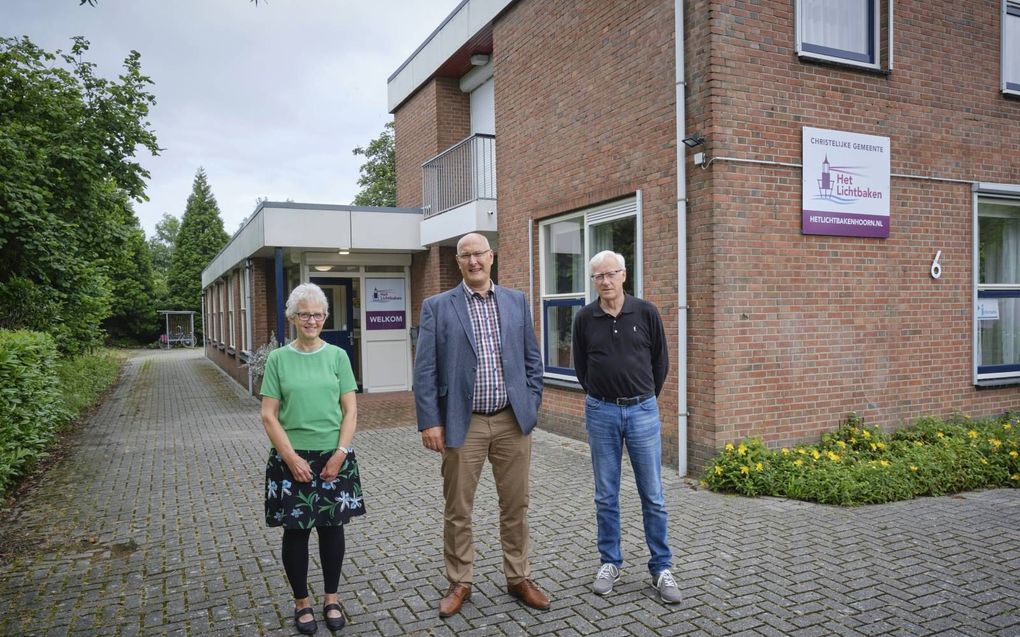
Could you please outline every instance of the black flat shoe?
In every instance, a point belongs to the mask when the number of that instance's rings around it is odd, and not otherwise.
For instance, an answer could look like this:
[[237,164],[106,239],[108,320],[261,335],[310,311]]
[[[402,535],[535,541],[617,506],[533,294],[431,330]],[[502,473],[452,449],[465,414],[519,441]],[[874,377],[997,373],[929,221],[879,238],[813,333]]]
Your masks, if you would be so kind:
[[[344,628],[347,622],[345,611],[343,609],[339,603],[332,603],[324,606],[323,609],[323,613],[327,627],[331,631],[338,631]],[[332,610],[340,611],[340,617],[330,617],[328,612]]]
[[[294,615],[294,621],[296,629],[303,634],[314,634],[317,630],[317,624],[314,615],[314,610],[310,607],[304,607],[306,608],[296,609]],[[301,621],[301,617],[306,615],[311,616],[311,619],[307,621]]]

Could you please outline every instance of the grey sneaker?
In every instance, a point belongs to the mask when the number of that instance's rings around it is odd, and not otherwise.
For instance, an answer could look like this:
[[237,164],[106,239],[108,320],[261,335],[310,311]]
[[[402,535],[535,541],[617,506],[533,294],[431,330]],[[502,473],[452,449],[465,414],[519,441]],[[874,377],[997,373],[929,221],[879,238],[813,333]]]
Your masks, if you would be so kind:
[[661,601],[667,604],[671,604],[681,602],[682,598],[679,588],[670,570],[667,569],[662,571],[654,578],[653,583],[654,588],[658,591]]
[[599,569],[592,587],[594,593],[600,595],[606,595],[612,592],[615,582],[619,580],[620,576],[620,571],[615,565],[608,563],[604,563]]

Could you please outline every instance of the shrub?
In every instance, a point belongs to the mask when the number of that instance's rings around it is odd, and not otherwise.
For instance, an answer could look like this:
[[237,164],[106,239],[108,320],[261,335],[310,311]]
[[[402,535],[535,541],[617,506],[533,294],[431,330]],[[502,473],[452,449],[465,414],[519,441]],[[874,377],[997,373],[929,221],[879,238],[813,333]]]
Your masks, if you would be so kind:
[[4,491],[15,478],[39,459],[59,428],[71,419],[71,411],[62,403],[57,368],[58,355],[54,339],[49,335],[36,332],[0,330],[0,492]]
[[930,417],[921,418],[913,425],[889,435],[874,427],[866,427],[856,414],[851,414],[846,424],[834,431],[823,435],[820,444],[772,450],[756,439],[748,439],[736,445],[728,443],[708,468],[701,482],[711,489],[751,496],[770,495],[844,506],[895,501],[926,495],[940,495],[987,487],[1020,487],[1020,419],[1014,414],[973,422],[963,415],[947,421]]
[[0,494],[12,486],[17,478],[27,472],[46,455],[47,450],[61,429],[95,404],[101,395],[117,378],[121,360],[109,352],[102,352],[70,358],[59,358],[53,336],[37,332],[0,330]]

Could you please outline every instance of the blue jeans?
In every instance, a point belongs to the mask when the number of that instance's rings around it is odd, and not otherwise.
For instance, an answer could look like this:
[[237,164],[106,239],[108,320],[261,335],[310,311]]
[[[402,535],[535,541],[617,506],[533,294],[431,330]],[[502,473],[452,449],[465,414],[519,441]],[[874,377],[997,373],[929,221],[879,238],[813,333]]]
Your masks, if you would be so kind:
[[622,450],[626,444],[641,502],[645,537],[650,553],[648,569],[653,576],[670,567],[672,555],[667,540],[667,512],[665,508],[661,476],[661,428],[658,405],[654,396],[634,406],[618,406],[586,395],[585,404],[586,424],[594,473],[597,526],[597,545],[602,563],[610,563],[620,568],[623,562],[620,545],[621,529],[619,502]]

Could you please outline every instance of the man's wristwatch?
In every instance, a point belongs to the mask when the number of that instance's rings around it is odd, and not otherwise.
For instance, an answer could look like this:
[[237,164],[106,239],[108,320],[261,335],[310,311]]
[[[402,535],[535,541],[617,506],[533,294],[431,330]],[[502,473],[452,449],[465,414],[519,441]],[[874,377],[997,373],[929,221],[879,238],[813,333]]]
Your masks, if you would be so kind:
[[337,451],[342,451],[346,454],[344,455],[349,455],[354,451],[354,447],[353,446],[345,448],[341,447],[337,447]]

